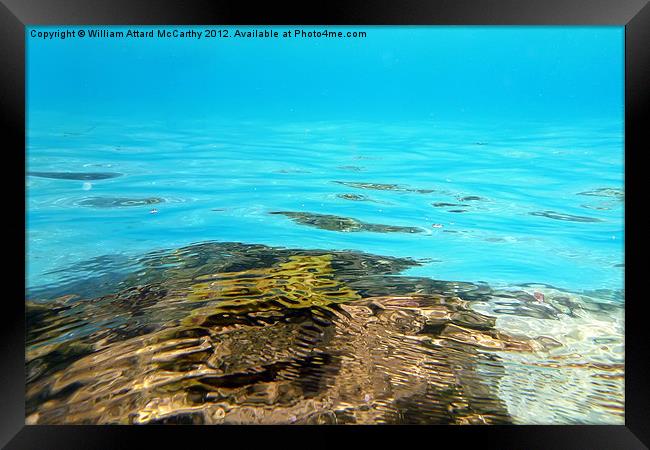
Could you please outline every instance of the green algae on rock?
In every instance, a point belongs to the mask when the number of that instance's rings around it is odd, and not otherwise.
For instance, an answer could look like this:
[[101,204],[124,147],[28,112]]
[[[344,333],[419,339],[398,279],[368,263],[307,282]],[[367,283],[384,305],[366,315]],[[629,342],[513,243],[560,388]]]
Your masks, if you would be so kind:
[[437,203],[432,203],[432,206],[437,207],[457,207],[462,206],[464,205],[454,203],[440,202],[435,202]]

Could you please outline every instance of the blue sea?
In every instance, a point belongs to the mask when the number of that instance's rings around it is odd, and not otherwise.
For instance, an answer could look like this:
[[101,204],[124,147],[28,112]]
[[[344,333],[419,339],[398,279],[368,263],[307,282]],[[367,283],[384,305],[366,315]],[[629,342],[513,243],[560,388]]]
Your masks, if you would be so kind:
[[[159,27],[78,27],[67,28],[86,31],[85,37],[39,38],[30,33],[67,29],[59,27],[27,28],[26,231],[26,286],[28,299],[42,302],[71,292],[85,280],[104,279],[100,296],[112,290],[111,281],[141,269],[141,256],[206,242],[260,244],[274,248],[354,252],[418,261],[395,276],[487,285],[494,289],[575,296],[619,307],[610,324],[618,343],[605,351],[607,361],[622,364],[622,310],[624,294],[624,27],[383,27],[164,27],[169,30],[202,32],[201,37],[141,38],[89,37],[89,30],[163,30]],[[583,406],[543,418],[549,423],[619,423],[623,416],[608,410],[599,415]],[[523,424],[539,419],[510,392],[506,394],[509,412]],[[296,29],[343,32],[343,37],[281,37],[284,32]],[[236,31],[270,30],[279,32],[278,38],[234,37]],[[622,379],[607,402],[622,406]],[[474,308],[487,314],[500,312],[487,301]],[[228,31],[228,37],[206,37],[206,29]],[[519,322],[497,320],[516,335]],[[365,37],[346,37],[346,32],[365,32]]]

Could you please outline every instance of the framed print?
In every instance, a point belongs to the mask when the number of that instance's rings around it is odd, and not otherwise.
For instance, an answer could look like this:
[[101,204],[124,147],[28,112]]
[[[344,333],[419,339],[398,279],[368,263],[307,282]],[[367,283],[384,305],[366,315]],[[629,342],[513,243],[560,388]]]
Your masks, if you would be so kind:
[[640,267],[628,258],[640,247],[636,209],[629,206],[639,195],[647,91],[650,8],[642,0],[619,3],[474,1],[391,4],[331,3],[308,9],[223,2],[7,2],[2,8],[3,57],[7,62],[2,85],[8,147],[7,193],[18,189],[15,213],[6,214],[25,258],[8,286],[23,283],[24,301],[8,295],[6,303],[3,445],[16,448],[116,448],[144,434],[180,443],[227,434],[237,439],[246,424],[249,441],[321,436],[332,445],[352,434],[380,438],[386,433],[438,433],[496,448],[646,448],[648,441],[643,298],[635,285]]

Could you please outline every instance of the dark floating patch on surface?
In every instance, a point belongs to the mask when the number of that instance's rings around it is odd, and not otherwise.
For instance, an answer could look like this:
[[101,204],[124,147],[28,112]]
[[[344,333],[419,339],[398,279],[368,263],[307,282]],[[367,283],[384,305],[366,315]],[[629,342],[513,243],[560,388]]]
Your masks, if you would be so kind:
[[459,201],[463,202],[468,201],[481,201],[485,200],[484,198],[477,196],[467,196],[465,197],[459,198]]
[[382,233],[420,233],[424,231],[421,228],[367,223],[351,218],[332,215],[303,212],[297,212],[280,211],[276,212],[270,212],[270,214],[283,215],[300,224],[331,231],[348,232],[360,232],[364,231]]
[[282,169],[278,170],[275,170],[274,173],[287,174],[297,173],[298,174],[304,174],[311,173],[310,171],[299,169]]
[[79,206],[98,208],[106,208],[127,207],[148,205],[162,203],[166,201],[164,199],[155,197],[145,198],[133,198],[111,197],[88,197],[75,203]]
[[336,181],[332,181],[335,183],[345,185],[350,187],[362,189],[381,190],[387,190],[396,191],[405,189],[395,184],[364,183],[362,182],[352,182]]
[[438,202],[436,203],[432,203],[432,206],[437,207],[447,207],[464,206],[460,204],[442,202]]
[[425,189],[415,189],[400,185],[394,184],[373,183],[357,182],[333,181],[335,183],[344,185],[355,188],[362,189],[376,190],[389,191],[412,192],[424,194],[432,193],[436,192],[435,190]]
[[601,204],[597,205],[582,205],[580,206],[586,209],[599,210],[610,210],[614,209],[610,206],[605,204]]
[[620,200],[624,200],[624,190],[620,189],[612,188],[601,188],[579,193],[577,195],[602,197],[615,198]]
[[[294,256],[311,256],[324,254],[322,250],[304,250],[277,248],[254,244],[205,242],[191,245],[170,251],[158,251],[149,253],[138,259],[130,259],[120,255],[93,258],[49,273],[60,273],[62,278],[69,280],[66,284],[48,285],[30,288],[27,298],[40,300],[48,300],[74,293],[84,298],[112,294],[121,289],[148,284],[155,284],[169,277],[191,279],[219,272],[225,272],[249,270],[280,263]],[[419,266],[421,262],[408,258],[400,258],[385,256],[380,257],[359,252],[333,251],[326,251],[334,257],[332,264],[337,274],[343,277],[357,276],[361,274],[372,276],[390,273],[396,273],[411,267]],[[89,273],[95,274],[91,279]],[[142,270],[135,269],[141,266]]]
[[468,211],[466,210],[460,209],[457,209],[453,210],[448,210],[448,212],[455,213],[463,213]]
[[343,194],[338,194],[337,197],[345,200],[356,201],[364,201],[375,202],[375,200],[373,200],[363,195],[349,193],[345,193]]
[[86,134],[92,131],[97,127],[95,126],[93,126],[83,131],[73,132],[64,132],[62,133],[64,137],[75,136],[81,136]]
[[28,172],[28,176],[33,176],[45,178],[75,180],[98,180],[115,178],[123,175],[121,173],[107,172]]
[[538,211],[534,212],[530,212],[529,215],[544,217],[556,220],[579,222],[589,223],[598,222],[602,222],[601,219],[589,217],[566,214],[556,212],[552,211]]
[[[180,263],[174,268],[165,268],[158,281],[126,288],[116,294],[74,303],[63,297],[46,305],[27,302],[27,422],[32,423],[140,424],[173,423],[412,423],[416,424],[511,423],[507,408],[498,395],[498,378],[480,376],[480,365],[501,366],[476,348],[524,351],[532,349],[530,342],[496,331],[494,318],[471,310],[466,302],[451,294],[391,296],[389,291],[423,289],[412,280],[388,279],[386,285],[375,282],[376,275],[397,269],[395,258],[354,253],[290,250],[238,244],[200,244],[148,258],[153,267],[169,266],[169,257]],[[234,255],[241,259],[241,267],[203,267],[217,256],[228,262]],[[366,285],[384,294],[362,293]],[[193,269],[200,269],[208,274],[199,276]]]

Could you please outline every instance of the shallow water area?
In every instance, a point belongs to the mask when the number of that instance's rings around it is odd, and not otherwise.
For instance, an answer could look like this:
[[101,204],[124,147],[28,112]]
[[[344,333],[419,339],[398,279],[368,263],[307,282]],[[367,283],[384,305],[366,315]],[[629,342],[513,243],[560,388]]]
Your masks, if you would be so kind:
[[[28,179],[29,320],[32,337],[28,339],[29,421],[38,423],[623,423],[623,302],[622,281],[622,213],[615,160],[607,155],[617,144],[616,134],[600,128],[562,133],[557,143],[543,139],[543,151],[514,159],[516,177],[495,170],[494,157],[502,160],[522,145],[514,131],[461,137],[435,125],[421,124],[396,128],[342,124],[337,128],[312,123],[305,129],[278,125],[186,131],[168,135],[141,128],[119,131],[107,124],[94,126],[88,136],[65,137],[66,157],[60,156],[63,134],[33,135],[33,164],[41,171],[70,172],[104,165],[123,174],[120,178],[93,179],[51,178]],[[566,177],[560,168],[598,161],[600,177]],[[584,209],[585,200],[604,196],[615,202],[609,210]],[[476,146],[476,159],[459,161],[454,149]],[[598,136],[588,161],[574,147]],[[345,160],[365,162],[363,172],[340,169]],[[546,190],[530,184],[545,166]],[[100,141],[103,148],[69,157],[76,147],[86,149]],[[434,144],[437,158],[428,162],[419,153]],[[213,243],[192,244],[198,235],[219,238]],[[526,149],[541,146],[529,129]],[[404,141],[386,145],[387,136],[405,135]],[[564,159],[550,156],[549,147],[563,149]],[[101,400],[103,408],[89,411],[85,404]],[[479,135],[490,144],[473,145]],[[56,252],[65,241],[66,253]]]
[[364,37],[195,39],[98,37],[27,40],[26,264],[26,422],[35,424],[622,424],[624,419],[624,179],[623,124],[624,27],[455,27],[357,27]]

